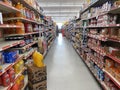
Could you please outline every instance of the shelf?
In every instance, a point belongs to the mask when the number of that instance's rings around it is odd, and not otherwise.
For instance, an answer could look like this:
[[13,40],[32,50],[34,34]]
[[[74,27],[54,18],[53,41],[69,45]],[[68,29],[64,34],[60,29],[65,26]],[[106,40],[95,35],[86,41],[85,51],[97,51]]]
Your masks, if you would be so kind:
[[120,82],[112,76],[109,72],[104,69],[103,71],[107,74],[107,75],[115,84],[116,85],[120,88]]
[[98,3],[99,0],[95,0],[95,2],[93,2],[93,3],[88,5],[87,8],[86,8],[80,13],[82,14],[93,6],[97,3]]
[[23,60],[24,58],[25,60],[33,54],[37,49],[31,49],[31,50],[23,54],[24,56]]
[[120,39],[109,38],[106,36],[96,35],[88,34],[87,36],[91,38],[98,39],[96,40],[105,41],[103,42],[108,41],[116,42],[120,43]]
[[116,14],[116,13],[120,12],[120,7],[114,7],[116,8],[112,8],[108,13]]
[[23,55],[20,55],[14,63],[8,63],[1,65],[2,67],[3,68],[1,74],[0,72],[0,76],[8,70],[15,64],[23,58]]
[[20,90],[25,90],[26,87],[28,83],[28,75],[25,75],[24,82],[24,87]]
[[10,90],[13,85],[14,85],[16,81],[24,71],[26,68],[24,67],[19,73],[15,75],[15,80],[14,81],[10,83],[10,85],[6,87],[2,86],[0,86],[0,90]]
[[13,86],[16,81],[26,69],[24,66],[21,71],[17,74],[15,75],[15,79],[13,84]]
[[10,5],[5,4],[4,2],[0,1],[0,12],[1,10],[4,14],[5,13],[18,12],[20,12],[20,10],[19,10],[14,7]]
[[90,59],[101,69],[103,68],[91,57]]
[[104,82],[99,80],[92,70],[91,71],[90,67],[87,62],[85,62],[81,55],[78,53],[83,62],[85,63],[89,70],[95,78],[100,84],[102,87],[103,88],[105,89],[103,90],[109,90],[109,86],[108,88]]
[[84,63],[85,63],[89,70],[95,78],[100,84],[102,87],[103,88],[105,89],[103,90],[109,90],[109,86],[108,88],[107,86],[104,82],[99,80],[99,78],[97,78],[97,77],[91,69],[87,62],[85,62],[81,56],[80,54],[80,56],[82,59]]
[[[87,20],[99,17],[100,16],[111,13],[114,14],[118,13],[119,11],[120,13],[120,7],[115,7],[117,8],[113,8],[110,10],[97,15],[86,18],[82,19],[83,20]],[[106,27],[105,25],[104,27]],[[115,25],[114,27],[116,27]]]
[[120,64],[120,59],[109,54],[107,54],[107,56],[116,62]]
[[88,26],[86,27],[88,28],[109,28],[109,27],[113,28],[117,27],[115,28],[120,27],[120,24],[111,24],[109,25],[97,26],[98,25],[90,26],[92,25]]
[[2,51],[10,48],[20,44],[21,43],[25,41],[22,40],[18,40],[20,41],[1,41],[0,44],[0,51]]
[[2,29],[6,28],[4,29],[9,28],[21,28],[21,26],[15,25],[3,24],[2,25],[1,23],[0,28],[4,28]]
[[107,37],[99,35],[88,34],[87,36],[91,38],[92,38],[102,41],[107,41],[109,39]]
[[107,40],[111,41],[120,43],[120,39],[112,38],[110,38]]
[[21,17],[14,17],[12,18],[5,18],[4,21],[17,20],[22,20],[24,22],[28,22],[38,24],[42,24],[38,22],[37,21],[28,19]]
[[34,11],[34,12],[39,14],[43,16],[43,14],[36,9],[31,5],[24,0],[12,0],[17,3],[17,2],[21,2],[23,5],[24,6]]
[[109,86],[108,88],[107,86],[104,82],[99,80],[99,78],[97,78],[97,77],[94,73],[90,68],[88,65],[88,67],[89,69],[93,75],[101,85],[104,89],[105,90],[109,90]]
[[45,57],[47,53],[47,51],[45,51],[43,55],[43,57]]
[[87,8],[86,8],[80,13],[82,14],[86,11],[90,9],[91,7],[100,5],[106,2],[108,0],[101,0],[103,1],[99,0],[95,0],[95,1],[91,3],[88,5],[87,4]]
[[52,36],[50,40],[48,40],[48,44],[49,43],[54,39]]
[[93,47],[89,45],[87,46],[99,54],[103,56],[106,56],[106,54],[102,49],[97,47]]
[[9,34],[7,35],[6,33],[5,37],[18,36],[24,36],[29,35],[38,34],[40,32],[31,32],[31,33],[19,34]]
[[35,41],[31,43],[26,45],[23,47],[21,48],[25,49],[30,47],[38,42],[39,41]]
[[54,38],[53,41],[51,43],[48,47],[48,52],[54,42]]

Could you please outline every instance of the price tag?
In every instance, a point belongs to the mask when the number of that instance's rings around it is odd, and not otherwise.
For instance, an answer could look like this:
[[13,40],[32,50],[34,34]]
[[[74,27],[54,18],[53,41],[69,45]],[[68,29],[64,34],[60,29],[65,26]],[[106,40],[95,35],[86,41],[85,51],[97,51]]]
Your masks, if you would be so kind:
[[6,25],[6,27],[9,27],[9,25]]

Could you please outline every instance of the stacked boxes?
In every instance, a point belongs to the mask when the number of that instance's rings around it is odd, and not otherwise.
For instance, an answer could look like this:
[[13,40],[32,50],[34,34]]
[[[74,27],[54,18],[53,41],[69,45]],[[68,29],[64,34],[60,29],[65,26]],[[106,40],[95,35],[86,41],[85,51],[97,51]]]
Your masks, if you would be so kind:
[[29,82],[28,80],[28,85],[30,89],[31,90],[47,90],[47,79],[46,66],[42,67],[38,68],[40,67],[36,67],[33,63],[28,65],[27,64],[28,70],[28,78]]

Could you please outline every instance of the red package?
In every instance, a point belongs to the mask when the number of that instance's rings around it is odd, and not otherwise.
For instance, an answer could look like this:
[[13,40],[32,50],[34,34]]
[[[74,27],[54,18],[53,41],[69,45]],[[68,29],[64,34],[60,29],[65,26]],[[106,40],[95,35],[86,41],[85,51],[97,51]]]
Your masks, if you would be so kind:
[[2,76],[2,83],[4,87],[5,85],[5,87],[9,85],[10,83],[10,79],[8,74],[6,73],[5,72]]
[[13,68],[12,67],[9,71],[8,69],[9,78],[10,76],[10,81],[13,82],[15,78],[15,72]]

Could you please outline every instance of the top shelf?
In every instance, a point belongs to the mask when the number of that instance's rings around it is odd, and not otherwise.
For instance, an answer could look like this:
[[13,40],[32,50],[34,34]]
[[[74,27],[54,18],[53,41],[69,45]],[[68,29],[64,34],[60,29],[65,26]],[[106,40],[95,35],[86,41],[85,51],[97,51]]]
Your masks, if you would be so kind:
[[87,8],[86,8],[80,13],[82,14],[89,9],[94,6],[97,6],[102,4],[106,2],[108,0],[95,0],[94,2],[89,4]]
[[100,16],[108,14],[117,14],[115,13],[120,12],[120,7],[115,7],[117,8],[113,8],[108,11],[104,12],[100,14],[95,15],[87,18],[81,19],[82,21],[87,20],[88,20],[99,17]]
[[4,2],[0,1],[0,11],[4,13],[8,12],[6,13],[15,12],[20,12],[20,10],[19,10],[14,7],[10,5],[5,4]]
[[12,0],[17,3],[17,2],[21,2],[23,5],[32,10],[36,13],[37,13],[43,16],[43,14],[39,11],[36,9],[31,5],[24,0]]

